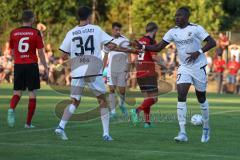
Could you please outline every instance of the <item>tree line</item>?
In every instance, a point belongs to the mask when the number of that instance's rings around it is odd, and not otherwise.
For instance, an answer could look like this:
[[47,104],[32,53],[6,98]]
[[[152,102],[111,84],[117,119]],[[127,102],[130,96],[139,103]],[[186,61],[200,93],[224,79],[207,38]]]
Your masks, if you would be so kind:
[[183,0],[105,0],[38,0],[0,0],[1,16],[0,23],[0,37],[1,35],[0,44],[3,45],[8,40],[9,34],[12,29],[20,25],[22,10],[29,9],[33,10],[36,16],[36,23],[40,22],[46,25],[47,29],[44,34],[45,42],[53,44],[53,48],[57,49],[65,35],[67,31],[77,24],[76,17],[76,9],[82,5],[88,5],[94,9],[94,23],[99,25],[109,32],[111,29],[111,22],[118,21],[123,24],[123,32],[130,36],[137,36],[144,33],[146,23],[150,21],[156,22],[160,27],[159,37],[170,28],[174,26],[174,16],[177,8],[181,6],[187,6],[191,11],[191,16],[190,20],[191,22],[200,24],[210,32],[215,33],[227,30],[237,30],[240,26],[240,0]]

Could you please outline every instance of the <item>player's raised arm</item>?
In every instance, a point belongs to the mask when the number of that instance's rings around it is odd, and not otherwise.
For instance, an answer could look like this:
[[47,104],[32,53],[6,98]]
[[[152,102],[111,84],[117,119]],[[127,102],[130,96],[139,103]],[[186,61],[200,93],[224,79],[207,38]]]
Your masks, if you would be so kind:
[[166,47],[169,43],[163,40],[161,41],[157,44],[156,45],[146,46],[145,49],[147,51],[159,52]]
[[164,40],[160,41],[158,44],[152,45],[148,45],[146,46],[141,44],[137,41],[133,42],[136,44],[134,44],[136,49],[139,49],[143,51],[146,51],[159,52],[166,47],[169,43]]
[[132,44],[131,42],[128,42],[129,44],[127,47],[120,44],[121,45],[118,45],[112,42],[108,42],[110,43],[105,44],[105,46],[109,51],[113,51],[122,52],[126,53],[139,54],[139,52],[141,52],[140,50],[133,48],[131,48]]

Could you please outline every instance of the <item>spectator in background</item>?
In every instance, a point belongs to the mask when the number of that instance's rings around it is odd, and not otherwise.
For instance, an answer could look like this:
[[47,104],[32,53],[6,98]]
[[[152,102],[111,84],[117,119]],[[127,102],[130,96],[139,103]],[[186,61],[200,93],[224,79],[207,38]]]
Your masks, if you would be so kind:
[[238,94],[240,94],[240,67],[239,69],[237,79],[236,92]]
[[235,44],[233,44],[229,46],[228,49],[230,53],[231,60],[233,60],[233,56],[235,56],[237,62],[240,62],[240,46]]
[[40,31],[43,41],[44,39],[44,34],[43,33],[47,28],[44,24],[39,22],[37,25],[37,29]]
[[224,69],[225,71],[226,63],[224,59],[223,61],[222,54],[222,50],[218,48],[217,47],[216,52],[217,58],[215,59],[213,64],[214,76],[217,82],[217,93],[221,93],[222,89],[223,75]]
[[[46,77],[45,72],[44,66],[41,62],[39,57],[38,60],[38,64],[39,70],[40,82],[44,81],[46,82],[48,81],[44,78]],[[47,63],[47,60],[46,61]]]
[[3,79],[2,79],[4,74],[3,71],[4,73],[3,63],[3,59],[2,61],[3,57],[2,55],[0,58],[0,83],[1,83]]
[[39,22],[37,25],[37,29],[41,31],[45,31],[47,28],[45,25]]
[[219,33],[219,37],[217,41],[217,45],[219,49],[220,47],[223,51],[223,52],[222,56],[225,61],[227,61],[228,57],[228,51],[227,51],[230,41],[229,43],[229,38],[227,37],[225,33]]
[[137,56],[136,54],[132,54],[130,55],[130,59],[129,63],[131,63],[130,66],[130,77],[128,81],[130,88],[134,88],[134,90],[137,86],[136,72],[136,68],[135,64],[137,60]]
[[45,56],[48,64],[53,64],[55,59],[53,51],[50,43],[49,43],[46,45],[45,52],[46,55]]
[[167,49],[167,51],[166,52],[162,54],[162,61],[160,61],[161,70],[161,74],[163,77],[164,80],[166,75],[168,72],[171,76],[173,73],[174,69],[176,65],[175,61],[176,53],[176,48],[174,44],[172,43],[170,44],[166,47]]
[[[66,69],[66,67],[62,58],[57,58],[59,59],[55,59],[54,63],[50,65],[49,76],[49,80],[51,84],[56,85],[65,85],[66,83],[66,77],[67,77],[65,69]],[[70,83],[69,81],[68,83]]]
[[206,73],[208,77],[209,75],[212,70],[213,63],[212,58],[213,57],[209,56],[208,52],[205,52],[205,53],[207,60],[208,63],[206,67]]
[[227,70],[228,74],[227,77],[227,81],[226,90],[229,92],[234,93],[236,90],[237,81],[237,77],[238,71],[240,67],[239,62],[237,62],[236,57],[237,56],[233,56],[233,59],[228,62],[227,65]]
[[10,54],[12,53],[10,52],[11,50],[9,46],[9,42],[6,42],[4,47],[3,50],[3,55],[8,57],[12,56]]
[[1,72],[0,77],[0,81],[6,80],[8,83],[12,83],[13,77],[12,79],[13,68],[13,64],[12,59],[10,55],[5,55],[1,57],[1,61],[0,68]]

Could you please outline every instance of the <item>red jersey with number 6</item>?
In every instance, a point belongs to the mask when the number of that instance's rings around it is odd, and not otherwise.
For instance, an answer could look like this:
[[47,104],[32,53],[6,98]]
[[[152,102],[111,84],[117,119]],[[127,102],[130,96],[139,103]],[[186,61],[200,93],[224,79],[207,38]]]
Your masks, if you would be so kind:
[[[152,76],[156,76],[155,68],[155,64],[153,59],[152,56],[157,54],[156,52],[144,51],[146,52],[138,55],[138,56],[136,68],[137,72],[137,78]],[[145,36],[141,38],[140,37],[139,42],[142,44],[147,45],[151,45],[156,44],[156,41],[150,37],[149,36]]]
[[23,64],[38,63],[38,59],[36,53],[36,49],[41,49],[44,47],[42,38],[39,30],[29,27],[24,26],[13,30],[10,35],[10,48],[14,50],[14,63],[17,64]]

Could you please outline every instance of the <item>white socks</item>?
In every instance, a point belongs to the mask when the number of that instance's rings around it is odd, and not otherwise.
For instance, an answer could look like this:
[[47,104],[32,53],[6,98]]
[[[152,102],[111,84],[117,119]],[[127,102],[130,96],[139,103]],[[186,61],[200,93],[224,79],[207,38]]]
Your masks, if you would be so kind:
[[115,107],[116,103],[116,100],[115,93],[110,93],[109,96],[109,103],[111,111],[111,113],[114,113],[112,114],[116,113],[116,105]]
[[101,117],[103,129],[103,136],[107,136],[105,135],[109,136],[109,109],[107,108],[100,108]]
[[[186,133],[185,127],[186,123],[186,121],[187,107],[186,102],[178,102],[177,105],[177,114],[180,128],[180,132],[182,133]],[[200,103],[202,116],[203,124],[203,128],[209,128],[209,105],[207,99],[204,103]]]
[[207,99],[204,103],[200,103],[202,116],[203,124],[203,128],[209,128],[209,105]]
[[[109,135],[109,109],[107,108],[100,108],[101,119],[103,128],[103,136],[107,135],[108,137]],[[76,108],[73,104],[70,104],[69,106],[65,108],[63,116],[62,115],[62,120],[60,121],[59,126],[60,127],[64,129],[68,121],[74,112],[75,112]]]
[[68,120],[70,119],[72,115],[75,111],[76,110],[76,106],[72,104],[71,104],[65,108],[62,118],[59,124],[60,127],[64,129],[66,124],[67,124]]
[[177,105],[177,114],[180,128],[180,132],[182,133],[186,133],[185,127],[186,121],[186,117],[187,109],[186,102],[178,102]]

